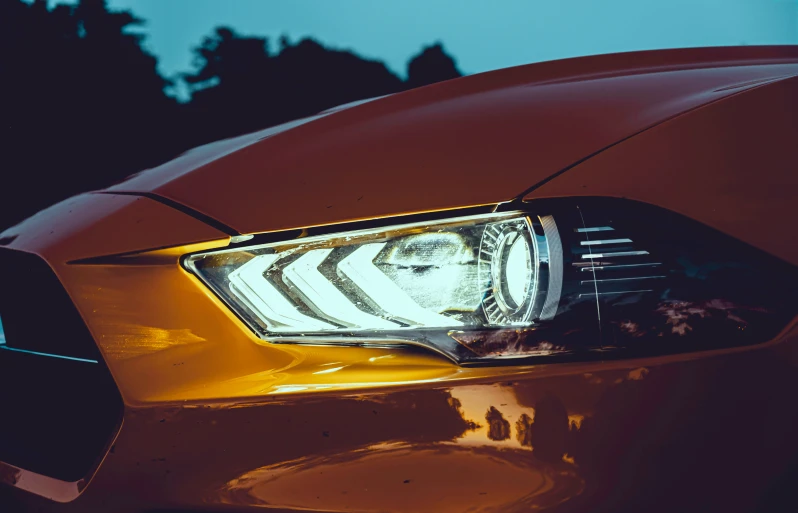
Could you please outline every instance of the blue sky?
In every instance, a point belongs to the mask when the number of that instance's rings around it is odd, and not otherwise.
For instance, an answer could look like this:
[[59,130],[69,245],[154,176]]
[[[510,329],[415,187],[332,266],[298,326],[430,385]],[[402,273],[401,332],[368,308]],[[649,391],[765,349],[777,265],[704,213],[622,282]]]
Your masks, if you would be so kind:
[[280,34],[287,34],[292,41],[310,35],[332,47],[352,50],[363,56],[382,59],[397,74],[404,77],[407,60],[425,44],[440,40],[456,59],[462,72],[472,73],[527,63],[574,56],[656,48],[753,44],[798,44],[798,0],[401,0],[109,0],[110,8],[131,9],[146,20],[147,48],[159,58],[159,70],[168,77],[191,69],[192,57],[190,49],[216,26],[227,25],[244,34],[269,36],[274,44]]

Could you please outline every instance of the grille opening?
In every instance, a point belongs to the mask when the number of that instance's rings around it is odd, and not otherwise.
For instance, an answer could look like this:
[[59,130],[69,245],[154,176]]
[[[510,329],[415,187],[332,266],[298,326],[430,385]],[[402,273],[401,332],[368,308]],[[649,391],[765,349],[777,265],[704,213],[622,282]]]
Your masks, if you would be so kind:
[[92,473],[117,431],[122,418],[123,404],[118,390],[89,331],[62,285],[47,263],[38,256],[0,247],[0,322],[2,326],[0,343],[0,461],[37,473],[65,481],[74,482],[87,477]]

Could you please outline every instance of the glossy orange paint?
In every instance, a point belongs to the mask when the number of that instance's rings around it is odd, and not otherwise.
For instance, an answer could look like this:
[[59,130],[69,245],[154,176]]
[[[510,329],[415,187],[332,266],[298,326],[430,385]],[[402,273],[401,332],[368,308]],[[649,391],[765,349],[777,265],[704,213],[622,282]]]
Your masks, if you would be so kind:
[[245,234],[508,201],[534,184],[588,156],[663,121],[700,106],[798,73],[798,50],[794,47],[749,47],[659,51],[589,57],[529,65],[462,78],[387,97],[325,115],[305,124],[289,123],[289,130],[272,129],[200,148],[162,166],[142,172],[110,190],[157,193],[210,216]]
[[[178,258],[188,252],[227,246],[230,236],[154,199],[102,193],[74,197],[3,233],[12,249],[40,254],[52,266],[86,322],[126,403],[122,427],[104,460],[76,491],[0,464],[1,495],[10,511],[102,512],[191,511],[481,512],[752,511],[768,505],[797,456],[798,325],[793,323],[771,342],[753,347],[631,360],[525,366],[461,367],[432,353],[402,348],[343,348],[264,344],[202,284],[179,266]],[[790,215],[784,203],[766,204],[767,183],[794,184],[794,176],[772,175],[754,185],[736,183],[720,171],[729,168],[736,178],[757,153],[742,146],[746,133],[759,147],[781,153],[760,156],[771,168],[787,170],[796,157],[788,143],[795,127],[773,104],[794,108],[796,50],[751,48],[657,52],[568,60],[472,77],[342,110],[259,142],[254,135],[202,149],[160,169],[145,172],[108,192],[155,192],[248,233],[504,201],[604,147],[613,146],[536,189],[530,197],[592,194],[636,197],[687,214],[791,261],[791,229],[774,229],[763,220]],[[700,186],[700,194],[664,178],[679,163]],[[755,199],[750,221],[732,207],[748,193]],[[742,122],[772,119],[773,129]],[[701,143],[718,132],[718,141],[704,151]],[[712,165],[722,148],[734,156]],[[640,166],[662,174],[635,175]],[[715,190],[728,194],[715,206]],[[276,174],[262,174],[266,162]]]

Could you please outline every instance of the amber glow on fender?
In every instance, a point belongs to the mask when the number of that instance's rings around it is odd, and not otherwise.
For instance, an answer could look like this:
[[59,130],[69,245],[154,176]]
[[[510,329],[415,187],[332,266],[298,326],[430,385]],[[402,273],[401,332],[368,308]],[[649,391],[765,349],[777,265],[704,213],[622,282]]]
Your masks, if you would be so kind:
[[577,429],[577,430],[581,429],[582,423],[584,419],[584,415],[572,414],[568,416],[569,427],[572,429]]
[[[515,424],[523,413],[534,420],[535,409],[521,406],[511,388],[495,385],[490,387],[482,386],[471,386],[459,387],[453,391],[452,397],[459,401],[464,419],[475,424],[472,429],[466,431],[462,437],[457,439],[457,444],[468,445],[491,445],[524,449],[531,449],[531,447],[525,447],[518,441]],[[493,425],[485,418],[492,407],[499,412],[500,416],[493,414],[492,419]],[[503,431],[501,419],[507,422],[507,432]]]
[[322,374],[329,374],[340,371],[341,370],[345,368],[345,366],[340,366],[338,367],[334,367],[315,372],[313,374],[317,375]]

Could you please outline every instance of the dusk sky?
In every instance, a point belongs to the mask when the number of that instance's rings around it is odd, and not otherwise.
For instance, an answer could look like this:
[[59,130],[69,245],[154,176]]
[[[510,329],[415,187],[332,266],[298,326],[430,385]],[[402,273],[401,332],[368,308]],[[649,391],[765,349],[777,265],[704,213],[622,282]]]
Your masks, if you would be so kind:
[[191,49],[216,26],[227,25],[244,34],[268,36],[274,47],[279,36],[285,33],[292,42],[309,35],[331,47],[351,50],[365,57],[381,59],[397,74],[404,77],[407,60],[426,44],[440,40],[465,74],[534,62],[583,55],[658,48],[730,45],[798,44],[798,0],[394,0],[108,0],[112,9],[131,9],[146,20],[147,48],[159,58],[159,70],[166,76],[193,69]]

